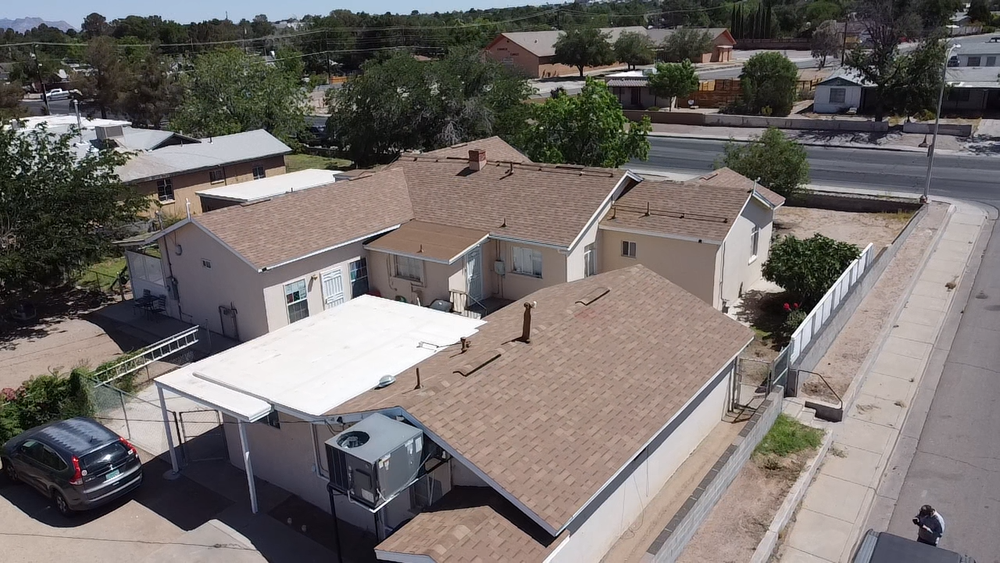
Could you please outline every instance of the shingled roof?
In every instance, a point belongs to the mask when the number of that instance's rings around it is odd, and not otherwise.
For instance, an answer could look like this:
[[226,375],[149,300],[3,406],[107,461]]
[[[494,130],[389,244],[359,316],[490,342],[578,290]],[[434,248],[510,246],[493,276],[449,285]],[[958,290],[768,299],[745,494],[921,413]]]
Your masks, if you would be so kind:
[[654,181],[646,180],[632,188],[616,201],[611,210],[601,223],[602,227],[612,229],[619,228],[632,229],[719,244],[724,240],[739,216],[750,195],[746,189],[737,187],[713,186],[667,181]]
[[727,167],[723,167],[704,175],[688,181],[688,183],[693,183],[703,185],[734,187],[742,188],[748,191],[753,190],[774,208],[779,207],[785,203],[785,198],[779,194],[761,185],[749,178]]
[[[643,266],[639,265],[540,290],[490,316],[464,355],[452,346],[420,364],[422,388],[417,389],[414,369],[398,374],[395,385],[361,394],[327,414],[344,414],[400,407],[486,475],[526,513],[553,533],[563,529],[600,489],[648,443],[681,409],[753,339],[753,332]],[[519,342],[525,303],[534,302],[530,343]],[[642,311],[642,322],[637,322],[637,311]]]
[[505,161],[531,163],[530,159],[515,148],[497,136],[458,144],[436,150],[422,153],[426,156],[467,159],[469,151],[474,149],[486,151],[488,158],[495,161]]
[[508,561],[513,562],[541,561],[560,544],[561,538],[554,538],[532,522],[492,489],[480,487],[454,487],[451,491],[431,507],[420,514],[376,547],[376,553],[386,552],[428,556],[438,563],[478,563]]

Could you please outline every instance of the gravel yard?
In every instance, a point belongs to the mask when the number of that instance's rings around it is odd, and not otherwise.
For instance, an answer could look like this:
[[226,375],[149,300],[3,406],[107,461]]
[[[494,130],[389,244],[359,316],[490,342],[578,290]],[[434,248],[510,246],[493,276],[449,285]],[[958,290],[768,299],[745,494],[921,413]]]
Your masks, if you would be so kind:
[[860,213],[836,211],[815,208],[783,206],[777,210],[775,221],[775,235],[793,235],[799,238],[808,238],[818,233],[833,239],[856,244],[861,250],[870,243],[874,243],[876,251],[891,243],[904,227],[913,214],[907,213]]

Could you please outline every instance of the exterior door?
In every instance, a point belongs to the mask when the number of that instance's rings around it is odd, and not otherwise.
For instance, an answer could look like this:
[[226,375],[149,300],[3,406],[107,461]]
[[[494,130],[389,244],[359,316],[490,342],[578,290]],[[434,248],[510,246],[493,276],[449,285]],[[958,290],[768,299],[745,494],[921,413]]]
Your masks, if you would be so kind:
[[345,299],[342,272],[340,268],[336,268],[321,273],[321,277],[324,303],[324,309],[328,309],[344,303]]
[[482,251],[481,246],[477,246],[466,254],[465,260],[466,268],[467,292],[472,299],[479,300],[483,299],[482,274]]
[[640,88],[633,87],[630,88],[631,100],[631,106],[637,108],[641,106],[641,92]]

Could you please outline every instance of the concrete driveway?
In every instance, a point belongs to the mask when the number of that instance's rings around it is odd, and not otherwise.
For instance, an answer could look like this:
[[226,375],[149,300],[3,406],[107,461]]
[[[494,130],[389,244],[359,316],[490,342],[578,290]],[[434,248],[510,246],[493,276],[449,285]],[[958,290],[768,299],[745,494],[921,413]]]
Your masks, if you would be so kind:
[[169,465],[157,458],[145,463],[143,485],[131,496],[94,511],[77,514],[70,518],[63,518],[46,498],[29,486],[0,479],[0,560],[22,563],[44,563],[59,561],[106,563],[109,559],[153,563],[163,563],[176,561],[233,563],[333,561],[335,556],[311,540],[295,532],[267,514],[252,515],[244,502],[228,498],[183,476],[175,480],[166,480],[163,476]]

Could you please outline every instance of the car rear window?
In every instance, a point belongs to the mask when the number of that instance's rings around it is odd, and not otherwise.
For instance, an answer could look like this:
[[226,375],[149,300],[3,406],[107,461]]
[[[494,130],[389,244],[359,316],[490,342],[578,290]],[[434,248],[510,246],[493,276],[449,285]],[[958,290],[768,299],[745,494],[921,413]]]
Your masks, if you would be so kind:
[[79,459],[80,463],[82,469],[89,470],[96,469],[108,464],[118,463],[127,457],[128,451],[124,445],[119,441],[115,441],[95,451],[85,455]]

